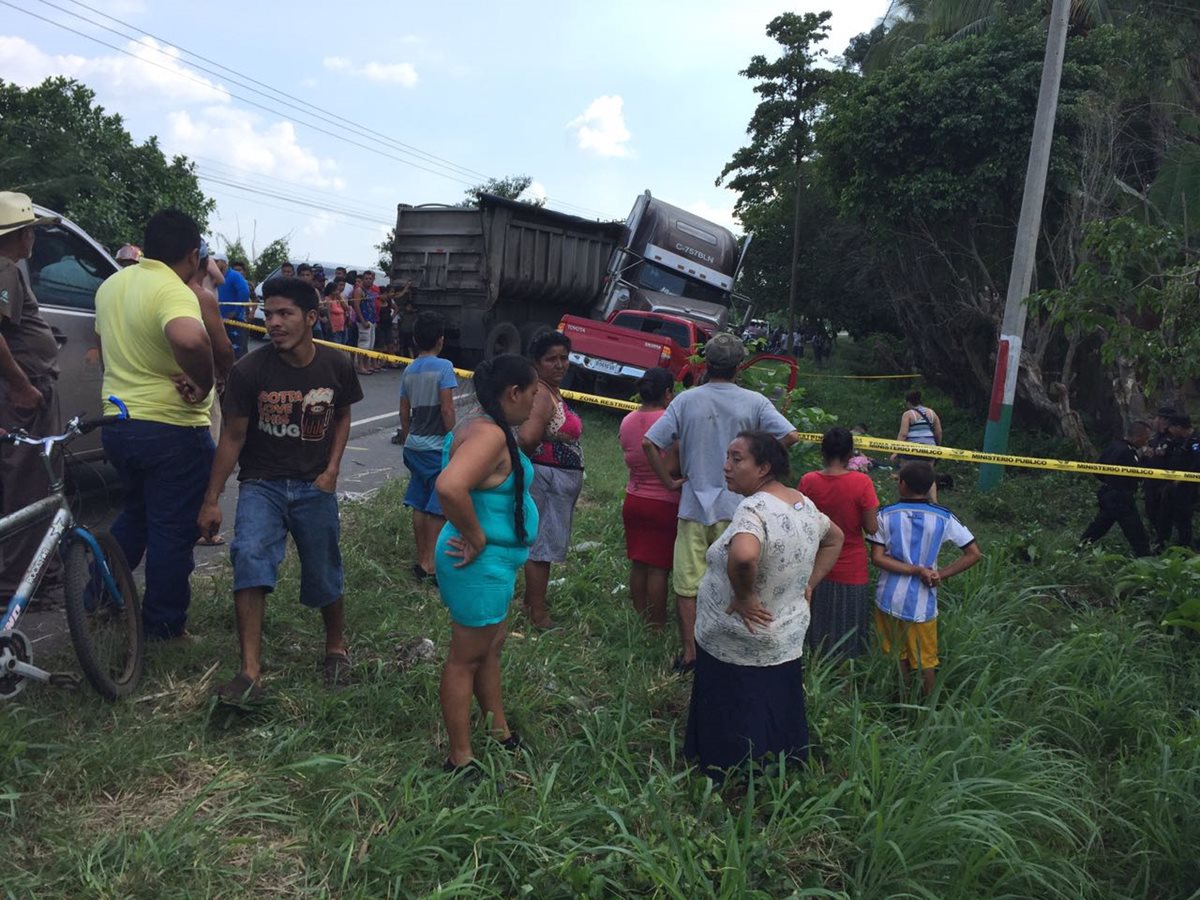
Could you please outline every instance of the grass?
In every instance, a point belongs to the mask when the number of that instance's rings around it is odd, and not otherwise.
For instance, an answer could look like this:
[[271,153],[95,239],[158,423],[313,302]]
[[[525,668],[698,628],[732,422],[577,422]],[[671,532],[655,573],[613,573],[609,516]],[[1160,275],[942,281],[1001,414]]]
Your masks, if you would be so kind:
[[[943,678],[935,704],[894,702],[894,669],[877,656],[840,669],[821,659],[805,663],[810,723],[821,748],[818,762],[716,791],[679,758],[690,684],[668,673],[674,636],[648,633],[628,608],[619,507],[624,479],[613,414],[585,412],[588,473],[574,538],[600,544],[554,569],[551,604],[565,629],[539,636],[515,618],[503,665],[507,705],[531,750],[518,758],[482,744],[488,777],[473,786],[440,774],[445,745],[437,703],[438,661],[405,665],[396,648],[426,635],[444,652],[449,624],[436,592],[412,583],[409,525],[397,483],[343,512],[350,630],[362,683],[338,696],[323,691],[317,670],[320,619],[298,606],[294,558],[268,608],[267,680],[277,699],[267,714],[249,719],[212,708],[207,689],[232,671],[235,652],[228,572],[196,578],[192,626],[203,642],[187,649],[152,649],[145,685],[135,701],[108,706],[89,694],[34,688],[0,709],[0,815],[7,840],[0,885],[7,896],[198,896],[671,897],[1189,897],[1200,883],[1200,665],[1193,640],[1159,625],[1167,575],[1130,577],[1118,536],[1102,550],[1077,555],[1070,546],[1093,509],[1089,480],[1038,473],[1009,475],[996,495],[975,495],[969,466],[942,499],[979,533],[987,558],[943,591]],[[888,435],[904,388],[821,380],[805,400]],[[932,396],[952,438],[977,447],[981,423]],[[893,487],[885,473],[878,481],[886,502]]]

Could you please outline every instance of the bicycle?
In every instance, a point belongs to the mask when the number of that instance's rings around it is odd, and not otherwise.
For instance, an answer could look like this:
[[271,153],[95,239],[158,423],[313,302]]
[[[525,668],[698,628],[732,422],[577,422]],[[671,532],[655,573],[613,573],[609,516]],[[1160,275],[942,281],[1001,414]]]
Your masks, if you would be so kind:
[[34,665],[32,642],[15,627],[32,600],[53,555],[61,546],[64,569],[66,616],[74,650],[84,673],[97,692],[110,701],[125,697],[135,690],[142,676],[145,641],[138,591],[127,561],[115,539],[107,533],[94,533],[76,522],[65,493],[65,475],[55,472],[55,459],[68,442],[96,428],[127,420],[129,412],[118,398],[108,398],[121,413],[85,421],[79,415],[70,420],[63,435],[36,438],[20,430],[0,436],[0,442],[37,447],[50,477],[50,495],[0,519],[0,540],[18,530],[50,520],[40,544],[0,622],[0,701],[19,695],[28,680],[63,686],[78,686],[82,680],[73,673],[51,673]]

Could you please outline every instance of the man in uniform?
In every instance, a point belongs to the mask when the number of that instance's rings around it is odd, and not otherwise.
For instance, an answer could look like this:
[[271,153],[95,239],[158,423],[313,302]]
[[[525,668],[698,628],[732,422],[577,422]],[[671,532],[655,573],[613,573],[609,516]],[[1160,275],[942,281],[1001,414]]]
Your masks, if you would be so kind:
[[[1081,544],[1093,543],[1102,537],[1117,523],[1137,556],[1152,556],[1145,528],[1136,504],[1136,493],[1140,479],[1134,476],[1098,475],[1101,485],[1097,492],[1098,513],[1080,537]],[[1141,466],[1137,452],[1146,445],[1151,435],[1151,426],[1143,421],[1136,421],[1128,427],[1124,439],[1112,442],[1099,456],[1098,462],[1103,464],[1136,467]]]
[[[1159,536],[1164,547],[1175,534],[1177,546],[1193,548],[1193,518],[1200,486],[1193,482],[1172,481],[1164,483],[1160,516],[1162,526]],[[1163,468],[1186,472],[1200,472],[1200,441],[1192,430],[1191,421],[1187,415],[1177,413],[1169,417],[1168,431],[1170,438],[1163,461]]]
[[[1143,491],[1146,520],[1149,524],[1155,550],[1161,550],[1166,541],[1165,529],[1169,529],[1168,521],[1164,516],[1165,508],[1165,497],[1169,482],[1156,479],[1147,479],[1143,485]],[[1169,406],[1158,407],[1153,423],[1154,432],[1146,446],[1139,455],[1144,465],[1153,468],[1166,468],[1165,459],[1171,439],[1168,429],[1170,417],[1176,415],[1176,410]]]
[[[35,216],[30,198],[22,193],[0,192],[0,427],[8,430],[23,429],[36,436],[56,434],[59,426],[55,383],[58,375],[57,345],[49,324],[41,317],[38,303],[18,262],[31,257],[37,225],[57,222],[56,218]],[[0,500],[4,516],[47,496],[50,488],[44,464],[35,450],[26,446],[0,445]],[[41,528],[26,528],[0,541],[0,600],[7,601],[14,593],[43,536]],[[61,567],[55,555],[42,581],[46,593],[61,593]]]

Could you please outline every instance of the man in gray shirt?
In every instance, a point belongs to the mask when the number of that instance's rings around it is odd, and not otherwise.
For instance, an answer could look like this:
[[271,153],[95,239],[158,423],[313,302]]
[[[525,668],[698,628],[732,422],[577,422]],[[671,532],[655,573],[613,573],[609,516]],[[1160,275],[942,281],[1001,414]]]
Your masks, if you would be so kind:
[[[705,346],[708,382],[677,395],[661,418],[647,432],[642,443],[650,465],[666,488],[681,491],[678,528],[674,551],[673,570],[682,653],[675,663],[676,672],[690,672],[694,665],[696,650],[694,631],[697,592],[706,568],[706,550],[724,531],[742,497],[726,488],[724,471],[726,449],[740,431],[763,430],[775,436],[785,448],[800,440],[795,427],[762,395],[734,384],[737,369],[746,356],[744,344],[733,334],[719,333]],[[681,477],[671,475],[660,452],[679,442]]]

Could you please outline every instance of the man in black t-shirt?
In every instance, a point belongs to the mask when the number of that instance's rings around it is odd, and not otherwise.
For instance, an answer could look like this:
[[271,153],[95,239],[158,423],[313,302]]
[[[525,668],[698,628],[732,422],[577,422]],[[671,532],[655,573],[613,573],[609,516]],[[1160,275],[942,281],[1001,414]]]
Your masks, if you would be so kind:
[[[1082,544],[1092,543],[1103,537],[1115,523],[1119,526],[1137,556],[1151,556],[1151,549],[1144,525],[1136,504],[1136,494],[1140,480],[1137,476],[1098,475],[1101,485],[1097,492],[1098,512],[1079,539]],[[1137,451],[1145,446],[1151,435],[1151,428],[1146,422],[1136,421],[1129,428],[1124,439],[1112,442],[1099,456],[1098,463],[1118,466],[1141,467]]]
[[237,704],[261,698],[261,638],[266,595],[274,589],[289,532],[295,541],[301,566],[300,600],[304,605],[321,610],[327,636],[322,664],[327,685],[336,688],[348,681],[350,661],[344,637],[343,581],[336,484],[350,428],[350,406],[364,396],[352,363],[343,352],[314,344],[311,331],[318,314],[318,298],[312,286],[299,278],[277,277],[263,287],[265,321],[270,345],[241,358],[229,374],[223,402],[224,426],[198,523],[202,536],[214,535],[222,522],[218,499],[236,463],[240,485],[231,555],[241,656],[240,672],[216,691],[220,699]]

